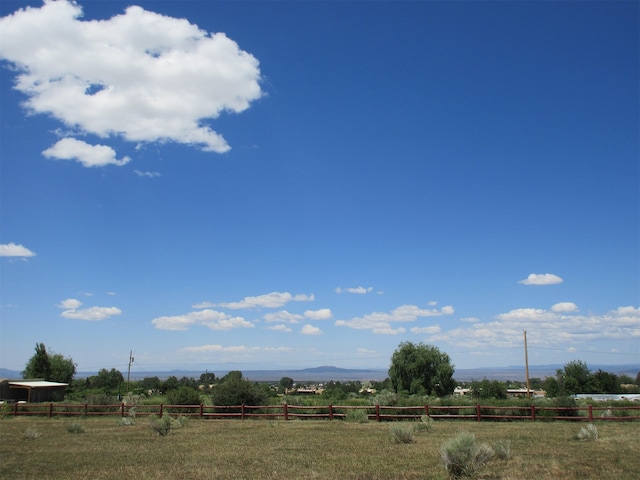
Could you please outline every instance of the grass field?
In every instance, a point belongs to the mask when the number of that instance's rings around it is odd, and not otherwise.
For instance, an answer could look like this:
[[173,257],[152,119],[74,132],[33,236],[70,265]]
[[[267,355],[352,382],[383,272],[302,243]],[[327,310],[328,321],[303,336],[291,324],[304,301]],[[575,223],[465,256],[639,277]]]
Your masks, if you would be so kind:
[[[255,479],[447,479],[447,473],[440,461],[440,446],[461,431],[473,432],[479,441],[493,443],[499,440],[510,440],[512,456],[507,460],[493,460],[475,477],[487,479],[633,479],[640,478],[640,426],[638,422],[614,423],[596,422],[600,437],[597,441],[577,441],[575,435],[585,423],[555,422],[505,422],[435,421],[431,430],[416,433],[414,444],[394,444],[389,435],[390,423],[372,423],[361,424],[338,421],[194,420],[162,437],[150,429],[148,418],[138,418],[134,426],[120,426],[114,418],[78,419],[21,417],[0,420],[0,478],[9,479]],[[71,434],[66,429],[75,420],[85,427],[85,433]],[[25,438],[27,429],[40,433],[38,438]]]

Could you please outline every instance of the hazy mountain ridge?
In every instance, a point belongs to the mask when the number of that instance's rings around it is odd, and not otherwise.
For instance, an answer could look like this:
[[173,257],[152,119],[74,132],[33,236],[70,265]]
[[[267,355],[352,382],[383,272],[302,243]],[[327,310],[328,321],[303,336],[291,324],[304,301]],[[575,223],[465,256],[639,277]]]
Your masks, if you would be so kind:
[[[242,370],[245,377],[253,381],[278,381],[283,377],[289,377],[298,382],[319,381],[382,381],[388,377],[388,369],[351,369],[332,366],[320,366],[300,369],[246,370]],[[487,379],[504,381],[508,380],[519,381],[525,381],[525,366],[510,366],[508,367],[486,367],[470,369],[455,369],[454,378],[458,381],[466,381]],[[166,370],[162,371],[131,372],[131,380],[138,380],[143,378],[156,376],[164,380],[169,376],[198,378],[204,372],[193,370]],[[587,365],[592,373],[601,370],[619,375],[625,374],[634,379],[640,370],[640,364],[623,364],[621,365]],[[535,365],[529,367],[529,378],[543,378],[555,375],[558,369],[562,369],[565,365]],[[11,379],[22,379],[21,372],[7,369],[0,368],[0,378]],[[85,378],[98,373],[96,372],[78,372],[75,378]],[[218,377],[224,376],[229,371],[234,369],[227,369],[213,372]]]

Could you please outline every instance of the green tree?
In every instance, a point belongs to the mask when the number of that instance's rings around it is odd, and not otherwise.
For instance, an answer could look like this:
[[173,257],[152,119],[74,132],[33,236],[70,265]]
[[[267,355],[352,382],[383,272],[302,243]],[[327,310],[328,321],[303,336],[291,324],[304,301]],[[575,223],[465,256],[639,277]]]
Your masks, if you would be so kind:
[[176,376],[170,376],[163,382],[162,383],[162,392],[167,393],[172,390],[177,389],[180,385],[180,384]]
[[556,397],[560,395],[560,389],[558,379],[554,377],[546,377],[542,384],[542,387],[547,397]]
[[595,393],[603,393],[607,394],[618,393],[620,388],[621,383],[617,375],[599,369],[592,375],[593,391]]
[[507,387],[506,383],[495,380],[491,381],[485,378],[481,381],[473,381],[470,385],[472,397],[480,399],[507,399]]
[[242,372],[236,371],[230,378],[226,378],[230,375],[225,376],[225,380],[217,384],[212,393],[212,403],[215,405],[225,406],[250,405],[264,405],[268,402],[269,395],[268,391],[263,387],[259,385],[242,378]]
[[210,385],[214,384],[216,380],[216,377],[214,373],[210,372],[205,372],[200,375],[199,380],[199,384],[206,386],[205,387],[206,389]]
[[171,405],[199,405],[201,401],[199,392],[195,389],[189,386],[184,386],[184,385],[170,391],[167,395],[167,402]]
[[158,376],[151,377],[145,377],[138,383],[138,387],[147,392],[156,392],[160,391],[161,387],[161,382]]
[[279,385],[284,389],[289,389],[293,388],[294,382],[295,381],[291,378],[285,376],[280,379]]
[[51,374],[51,361],[45,347],[44,343],[38,343],[35,348],[35,353],[28,361],[22,374],[24,379],[31,378],[41,378],[45,380],[50,380]]
[[108,394],[114,394],[119,392],[120,386],[124,382],[124,378],[121,372],[113,367],[110,371],[104,368],[99,370],[98,375],[94,376],[90,376],[87,380],[88,387],[92,389],[96,389]]
[[593,389],[591,373],[585,362],[578,360],[569,362],[565,365],[563,371],[560,372],[564,389],[561,393],[570,395],[582,393],[590,393]]
[[453,394],[456,383],[453,377],[454,370],[448,355],[440,351],[437,347],[420,343],[402,342],[392,356],[389,376],[395,393],[421,394],[441,397]]
[[57,382],[66,383],[70,384],[75,376],[77,364],[72,361],[74,360],[70,357],[65,358],[62,354],[55,353],[49,356],[51,371],[49,380]]

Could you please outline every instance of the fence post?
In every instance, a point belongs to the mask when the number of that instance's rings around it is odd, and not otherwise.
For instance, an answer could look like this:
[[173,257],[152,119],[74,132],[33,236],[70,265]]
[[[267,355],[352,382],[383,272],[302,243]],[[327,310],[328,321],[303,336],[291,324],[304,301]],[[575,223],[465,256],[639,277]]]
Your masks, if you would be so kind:
[[591,404],[588,405],[588,409],[589,421],[592,422],[593,422],[593,405]]
[[288,405],[286,402],[283,404],[283,408],[284,420],[289,420],[288,415]]
[[18,403],[16,400],[16,403],[14,405],[14,416],[17,416],[18,414]]
[[245,418],[245,404],[243,403],[241,407],[241,419],[244,420]]
[[121,417],[125,417],[124,416],[125,405],[123,401],[121,404]]
[[428,418],[429,416],[429,408],[428,404],[425,404],[425,414]]
[[329,404],[329,419],[332,420],[333,420],[334,416],[333,408],[332,404]]
[[480,404],[477,404],[476,407],[476,418],[479,423],[481,420],[481,411]]
[[158,416],[160,419],[163,415],[163,405],[162,402],[159,406],[159,411]]
[[203,410],[203,403],[201,403],[200,406],[200,418],[203,418],[204,413]]
[[376,421],[379,422],[381,421],[380,414],[380,405],[376,403],[375,408]]
[[84,415],[87,416],[88,416],[88,405],[86,402],[84,405]]
[[535,421],[536,416],[535,413],[535,405],[532,404],[531,407],[531,420],[534,421]]

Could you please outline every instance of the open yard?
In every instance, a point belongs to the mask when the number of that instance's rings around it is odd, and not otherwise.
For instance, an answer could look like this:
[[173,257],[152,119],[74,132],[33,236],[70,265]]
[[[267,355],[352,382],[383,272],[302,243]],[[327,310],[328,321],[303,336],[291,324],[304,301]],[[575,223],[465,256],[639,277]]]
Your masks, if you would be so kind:
[[[134,426],[120,426],[115,418],[78,419],[21,417],[0,420],[0,479],[101,479],[128,478],[161,479],[173,478],[190,479],[447,479],[447,473],[440,461],[440,446],[463,430],[474,433],[479,441],[492,444],[500,440],[511,440],[511,459],[493,460],[481,470],[477,478],[523,479],[637,479],[640,472],[640,424],[636,422],[596,422],[600,438],[595,441],[577,441],[575,435],[585,423],[557,422],[508,422],[436,421],[430,430],[416,433],[414,444],[396,444],[391,441],[389,431],[391,423],[352,423],[341,421],[194,420],[162,437],[149,428],[149,418],[138,418]],[[68,426],[75,421],[85,427],[84,433],[68,433]]]

